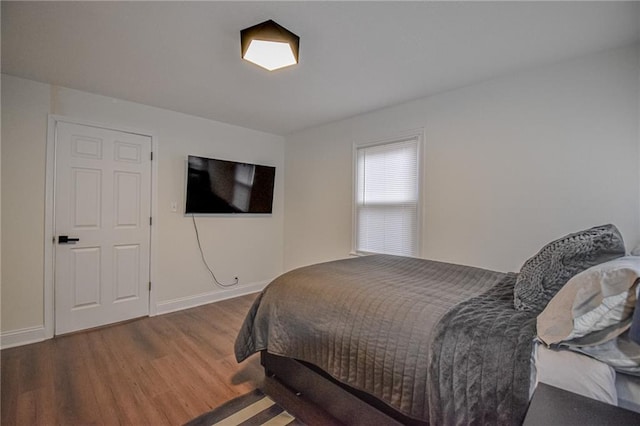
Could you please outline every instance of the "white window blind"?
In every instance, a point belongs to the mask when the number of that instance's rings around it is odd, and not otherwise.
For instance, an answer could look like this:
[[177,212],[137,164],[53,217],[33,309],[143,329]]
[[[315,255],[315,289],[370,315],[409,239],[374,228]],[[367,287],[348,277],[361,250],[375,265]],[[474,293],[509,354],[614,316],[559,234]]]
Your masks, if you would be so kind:
[[355,248],[356,252],[367,252],[414,256],[418,255],[419,164],[418,158],[419,146],[419,136],[376,145],[356,147],[356,169]]

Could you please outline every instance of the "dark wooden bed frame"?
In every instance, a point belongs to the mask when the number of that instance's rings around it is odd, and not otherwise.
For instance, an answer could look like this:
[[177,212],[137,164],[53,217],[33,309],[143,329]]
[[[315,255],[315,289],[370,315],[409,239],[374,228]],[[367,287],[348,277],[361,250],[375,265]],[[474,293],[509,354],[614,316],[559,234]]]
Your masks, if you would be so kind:
[[277,380],[296,394],[300,394],[346,425],[373,425],[377,426],[392,425],[424,426],[428,424],[415,420],[395,410],[377,398],[339,382],[317,367],[301,361],[275,355],[262,350],[261,355],[261,362],[267,377]]

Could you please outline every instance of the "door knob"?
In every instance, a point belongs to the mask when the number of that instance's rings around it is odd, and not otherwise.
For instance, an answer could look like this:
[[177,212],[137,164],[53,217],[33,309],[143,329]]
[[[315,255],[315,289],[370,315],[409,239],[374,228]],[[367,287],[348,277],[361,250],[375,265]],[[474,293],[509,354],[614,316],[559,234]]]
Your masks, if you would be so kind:
[[68,236],[64,235],[60,235],[58,238],[58,244],[74,244],[79,241],[79,238],[69,238]]

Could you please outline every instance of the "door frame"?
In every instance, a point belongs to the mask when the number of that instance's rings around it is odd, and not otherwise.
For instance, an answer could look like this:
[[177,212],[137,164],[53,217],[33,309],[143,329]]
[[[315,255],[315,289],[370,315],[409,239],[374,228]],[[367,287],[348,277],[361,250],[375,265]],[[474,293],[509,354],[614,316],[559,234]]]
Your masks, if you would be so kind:
[[[154,156],[151,162],[151,216],[157,218],[158,214],[157,203],[157,140],[153,132],[143,131],[118,125],[110,125],[58,115],[48,114],[46,153],[45,186],[44,260],[44,292],[43,296],[44,306],[44,339],[53,338],[55,333],[55,298],[54,294],[55,258],[55,237],[54,233],[55,215],[55,181],[56,163],[55,158],[56,142],[56,127],[59,122],[88,126],[145,136],[151,138],[151,150]],[[156,263],[157,225],[153,224],[150,230],[150,241],[149,276],[152,283],[156,282]],[[149,316],[155,316],[157,312],[156,290],[152,284],[149,294]]]

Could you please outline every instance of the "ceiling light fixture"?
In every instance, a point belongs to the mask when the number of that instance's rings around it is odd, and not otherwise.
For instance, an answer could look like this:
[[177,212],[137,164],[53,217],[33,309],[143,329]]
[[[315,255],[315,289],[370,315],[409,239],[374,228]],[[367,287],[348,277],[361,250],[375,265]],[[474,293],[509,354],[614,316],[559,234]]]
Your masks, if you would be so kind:
[[295,34],[271,20],[269,20],[245,29],[241,31],[241,44],[242,58],[259,66],[271,71],[293,65],[298,63],[299,43],[299,37]]

